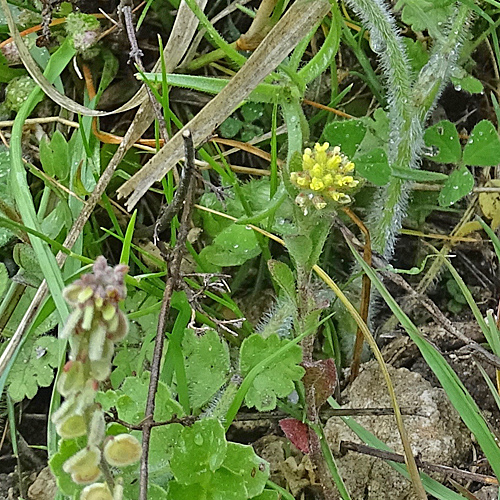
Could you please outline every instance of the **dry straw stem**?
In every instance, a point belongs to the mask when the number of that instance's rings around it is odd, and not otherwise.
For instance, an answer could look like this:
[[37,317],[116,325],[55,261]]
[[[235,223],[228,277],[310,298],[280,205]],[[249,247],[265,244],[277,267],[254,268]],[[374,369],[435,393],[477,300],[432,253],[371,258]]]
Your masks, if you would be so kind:
[[120,197],[130,196],[127,202],[127,207],[130,211],[154,183],[164,177],[183,156],[183,146],[182,133],[187,129],[192,130],[195,147],[200,145],[212,134],[214,129],[223,122],[260,82],[274,70],[293,49],[296,45],[329,11],[330,5],[327,0],[297,0],[265,38],[253,54],[219,94],[213,99],[186,125],[137,173],[119,188],[118,193]]
[[[71,249],[106,188],[116,168],[132,145],[139,139],[152,122],[154,117],[148,101],[146,92],[144,90],[143,103],[137,113],[122,142],[115,153],[108,166],[103,173],[93,192],[77,218],[63,244],[66,248]],[[183,2],[177,16],[164,52],[167,72],[173,72],[185,53],[198,25],[198,21],[188,8],[182,8]],[[43,281],[36,293],[29,307],[18,326],[14,334],[0,357],[0,376],[3,374],[15,352],[22,340],[24,332],[29,328],[47,294],[47,282]],[[59,266],[63,265],[68,255],[59,252],[57,256],[57,262]],[[205,5],[207,0],[199,0],[199,5]]]
[[[363,320],[355,307],[349,300],[338,286],[324,270],[319,265],[314,265],[313,270],[324,283],[332,290],[354,319],[357,325],[373,352],[385,380],[390,398],[405,455],[405,462],[407,466],[414,489],[419,499],[428,499],[420,478],[415,460],[403,420],[401,411],[395,394],[394,387],[384,360],[379,348],[375,340],[366,324]],[[249,223],[248,227],[285,246],[285,242],[280,238],[275,235]],[[195,208],[235,221],[236,218],[209,208],[194,204]],[[357,251],[351,246],[353,252]]]
[[271,22],[271,17],[278,0],[262,0],[254,19],[248,31],[237,40],[236,44],[237,50],[255,50],[272,27]]

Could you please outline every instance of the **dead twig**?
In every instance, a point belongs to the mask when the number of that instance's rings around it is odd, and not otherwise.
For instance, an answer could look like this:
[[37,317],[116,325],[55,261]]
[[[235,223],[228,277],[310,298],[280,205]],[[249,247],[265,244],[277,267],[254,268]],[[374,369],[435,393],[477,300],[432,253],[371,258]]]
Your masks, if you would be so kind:
[[[461,349],[472,351],[479,357],[498,369],[500,368],[500,358],[486,350],[479,344],[468,337],[458,329],[454,325],[440,310],[432,300],[414,290],[408,282],[400,275],[388,270],[389,263],[381,256],[374,252],[373,255],[373,267],[378,269],[381,275],[406,291],[409,296],[419,302],[434,318],[437,322],[441,324],[446,331],[464,343],[466,345]],[[341,221],[337,220],[336,223],[343,235],[345,239],[359,249],[363,249],[365,247]]]
[[[467,480],[470,480],[490,485],[499,485],[498,480],[494,477],[470,472],[455,468],[428,462],[416,457],[415,460],[418,467],[428,471],[450,475]],[[341,453],[345,453],[351,451],[399,463],[405,463],[404,456],[397,453],[381,450],[357,443],[346,441],[341,441],[340,446]]]
[[[133,5],[132,0],[121,0],[119,10],[131,48],[130,53],[130,60],[134,61],[138,69],[143,73],[146,71],[142,62],[143,53],[138,44],[135,27],[134,26],[132,17],[133,11]],[[158,121],[160,134],[165,143],[168,139],[168,135],[165,121],[161,106],[148,85],[146,83],[145,87],[156,117]]]
[[145,413],[146,417],[143,423],[142,452],[140,471],[140,485],[139,500],[147,500],[148,482],[148,461],[151,430],[154,424],[155,397],[159,382],[160,368],[164,344],[165,326],[173,292],[179,287],[182,279],[181,274],[181,265],[189,229],[189,222],[193,205],[192,201],[195,163],[194,162],[194,147],[191,133],[189,129],[183,131],[183,138],[185,142],[185,162],[184,175],[188,180],[187,189],[176,243],[173,251],[161,307],[152,361],[149,387]]

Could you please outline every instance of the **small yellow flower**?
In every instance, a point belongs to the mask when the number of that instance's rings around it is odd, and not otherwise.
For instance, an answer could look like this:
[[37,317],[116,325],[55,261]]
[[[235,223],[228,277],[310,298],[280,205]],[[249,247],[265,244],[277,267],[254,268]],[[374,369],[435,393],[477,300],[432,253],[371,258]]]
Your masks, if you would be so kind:
[[325,208],[327,204],[325,198],[341,204],[351,203],[351,197],[345,192],[351,190],[358,185],[359,181],[354,179],[353,175],[355,164],[342,154],[339,146],[330,149],[329,143],[326,142],[322,144],[316,143],[314,149],[306,148],[303,154],[303,171],[291,172],[290,177],[291,182],[301,189],[310,190],[309,194],[303,193],[296,198],[296,203],[304,209],[311,204],[318,210]]
[[334,171],[340,166],[341,162],[342,161],[340,156],[333,156],[327,159],[327,169]]
[[320,177],[324,175],[324,170],[322,166],[318,163],[316,163],[312,169],[311,168],[310,172],[313,177]]
[[323,180],[325,187],[327,187],[331,186],[334,182],[333,176],[329,173],[323,176]]
[[310,189],[312,189],[314,191],[319,191],[323,190],[325,186],[321,178],[317,177],[314,177],[311,182],[310,185]]

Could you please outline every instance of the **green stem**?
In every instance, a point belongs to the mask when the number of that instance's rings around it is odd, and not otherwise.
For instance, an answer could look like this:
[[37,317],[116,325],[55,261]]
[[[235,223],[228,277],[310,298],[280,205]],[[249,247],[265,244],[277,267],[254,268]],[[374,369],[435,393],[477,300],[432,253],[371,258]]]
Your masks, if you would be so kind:
[[[369,59],[351,31],[345,24],[342,26],[343,36],[344,40],[354,53],[364,72],[363,79],[369,87],[373,94],[381,105],[385,106],[386,100],[382,86],[375,72],[372,67]],[[354,75],[355,71],[350,71],[350,75]]]
[[306,85],[322,74],[329,65],[332,59],[334,59],[339,47],[340,41],[340,35],[342,27],[342,20],[338,6],[337,1],[332,1],[331,4],[332,20],[329,31],[322,46],[315,56],[298,73],[300,78],[304,81]]

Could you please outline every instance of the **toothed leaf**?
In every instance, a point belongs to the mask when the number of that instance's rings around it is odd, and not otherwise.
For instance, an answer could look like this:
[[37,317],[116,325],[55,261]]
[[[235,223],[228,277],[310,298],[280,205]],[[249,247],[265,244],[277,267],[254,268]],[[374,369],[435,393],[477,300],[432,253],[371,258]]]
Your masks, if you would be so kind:
[[227,380],[230,367],[229,351],[226,343],[219,338],[218,334],[214,331],[210,330],[201,336],[196,335],[193,330],[186,329],[182,344],[182,348],[185,359],[185,366],[188,383],[189,397],[190,406],[195,409],[201,407],[210,400],[213,395],[218,391]]
[[[260,411],[269,411],[275,409],[278,397],[286,397],[295,389],[294,382],[302,378],[304,370],[299,364],[302,359],[302,349],[295,344],[277,360],[274,360],[270,366],[265,366],[255,378],[245,397],[245,403],[249,408],[254,406]],[[254,334],[243,341],[240,351],[240,373],[245,377],[256,365],[270,356],[280,348],[289,343],[286,339],[280,340],[278,336],[274,334],[265,339],[258,334]]]

